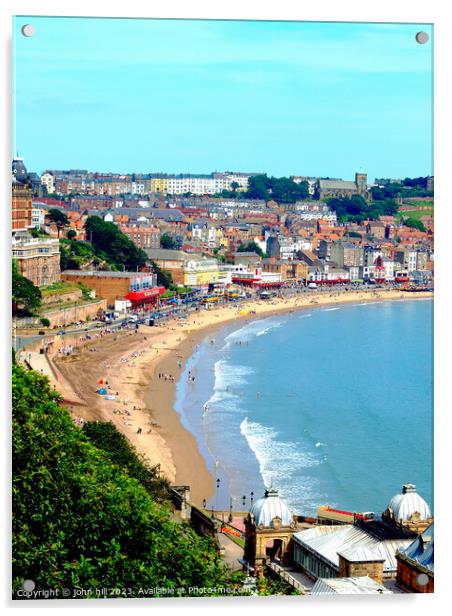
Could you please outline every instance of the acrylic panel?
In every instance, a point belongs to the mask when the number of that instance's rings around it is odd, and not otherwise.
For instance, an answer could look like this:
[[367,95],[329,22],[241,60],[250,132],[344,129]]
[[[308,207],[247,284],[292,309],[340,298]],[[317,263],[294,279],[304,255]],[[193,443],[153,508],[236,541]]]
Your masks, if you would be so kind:
[[13,360],[13,599],[66,599],[210,597],[261,595],[309,595],[433,593],[433,488],[433,301],[434,262],[433,81],[433,25],[426,24],[47,17],[20,16],[13,20],[12,284]]

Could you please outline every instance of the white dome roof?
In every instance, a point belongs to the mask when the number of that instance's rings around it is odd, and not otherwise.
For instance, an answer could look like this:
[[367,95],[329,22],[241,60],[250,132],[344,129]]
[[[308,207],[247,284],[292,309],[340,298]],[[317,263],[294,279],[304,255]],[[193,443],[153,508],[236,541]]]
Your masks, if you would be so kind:
[[293,521],[293,515],[284,501],[279,498],[277,490],[270,489],[265,492],[265,496],[257,500],[253,505],[250,511],[250,513],[254,515],[256,527],[262,524],[266,527],[270,527],[273,519],[276,517],[280,518],[282,526],[289,526]]
[[426,502],[416,491],[416,486],[412,484],[407,484],[403,486],[402,493],[394,496],[388,505],[388,509],[392,509],[394,520],[399,523],[400,520],[409,521],[414,513],[418,513],[420,517],[420,520],[430,519],[432,516],[430,508]]

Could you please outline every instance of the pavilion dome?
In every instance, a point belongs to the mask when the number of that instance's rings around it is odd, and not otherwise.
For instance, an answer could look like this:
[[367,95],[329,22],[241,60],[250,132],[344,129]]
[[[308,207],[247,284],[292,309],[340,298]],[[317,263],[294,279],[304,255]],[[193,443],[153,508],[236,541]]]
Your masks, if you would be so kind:
[[392,512],[393,517],[396,522],[402,521],[410,521],[414,514],[419,514],[419,520],[426,520],[432,518],[431,510],[426,502],[416,491],[416,486],[412,484],[404,484],[401,494],[394,495],[388,505],[388,509]]
[[279,496],[277,490],[273,489],[268,489],[265,493],[264,497],[257,500],[253,505],[250,512],[254,517],[256,526],[262,525],[266,527],[270,527],[274,518],[280,518],[282,526],[289,526],[293,521],[293,516],[287,505]]

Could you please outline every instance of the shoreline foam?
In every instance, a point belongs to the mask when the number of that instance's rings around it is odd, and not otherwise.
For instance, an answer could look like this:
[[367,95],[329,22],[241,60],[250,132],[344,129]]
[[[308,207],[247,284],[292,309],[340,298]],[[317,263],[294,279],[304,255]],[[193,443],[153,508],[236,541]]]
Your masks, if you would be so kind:
[[[294,311],[345,304],[424,299],[433,297],[432,293],[415,294],[396,290],[373,290],[296,295],[285,299],[253,301],[244,304],[194,312],[189,318],[155,327],[142,326],[138,334],[128,332],[114,340],[93,341],[99,350],[91,354],[86,351],[78,361],[57,360],[57,365],[65,380],[86,403],[86,407],[71,408],[72,413],[88,420],[112,421],[131,443],[152,465],[159,464],[162,472],[172,483],[190,485],[192,501],[200,505],[203,498],[209,499],[215,492],[214,480],[200,451],[195,437],[182,423],[181,416],[174,408],[177,382],[186,362],[202,339],[220,327],[233,321],[245,322]],[[120,401],[129,401],[119,407],[132,407],[131,416],[114,415],[115,402],[106,401],[95,393],[98,374],[111,383],[113,392],[118,390]],[[174,382],[158,379],[158,372],[174,375]],[[138,428],[142,428],[142,434],[137,434]],[[182,361],[182,369],[177,365]]]

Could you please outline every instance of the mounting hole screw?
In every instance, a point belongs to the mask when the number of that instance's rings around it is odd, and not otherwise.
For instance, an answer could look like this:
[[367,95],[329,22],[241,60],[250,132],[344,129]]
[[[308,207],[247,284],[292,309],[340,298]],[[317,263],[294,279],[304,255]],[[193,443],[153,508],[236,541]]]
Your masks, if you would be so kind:
[[421,586],[425,586],[427,585],[429,580],[428,576],[424,573],[420,573],[417,577],[416,580],[417,584]]
[[417,42],[420,44],[424,44],[428,42],[429,38],[429,36],[426,32],[422,31],[421,31],[417,33],[415,37]]
[[21,29],[23,36],[27,37],[31,37],[35,34],[35,30],[34,26],[30,24],[25,24]]
[[24,581],[23,585],[23,589],[28,592],[32,592],[36,586],[34,581],[29,579],[28,579]]

